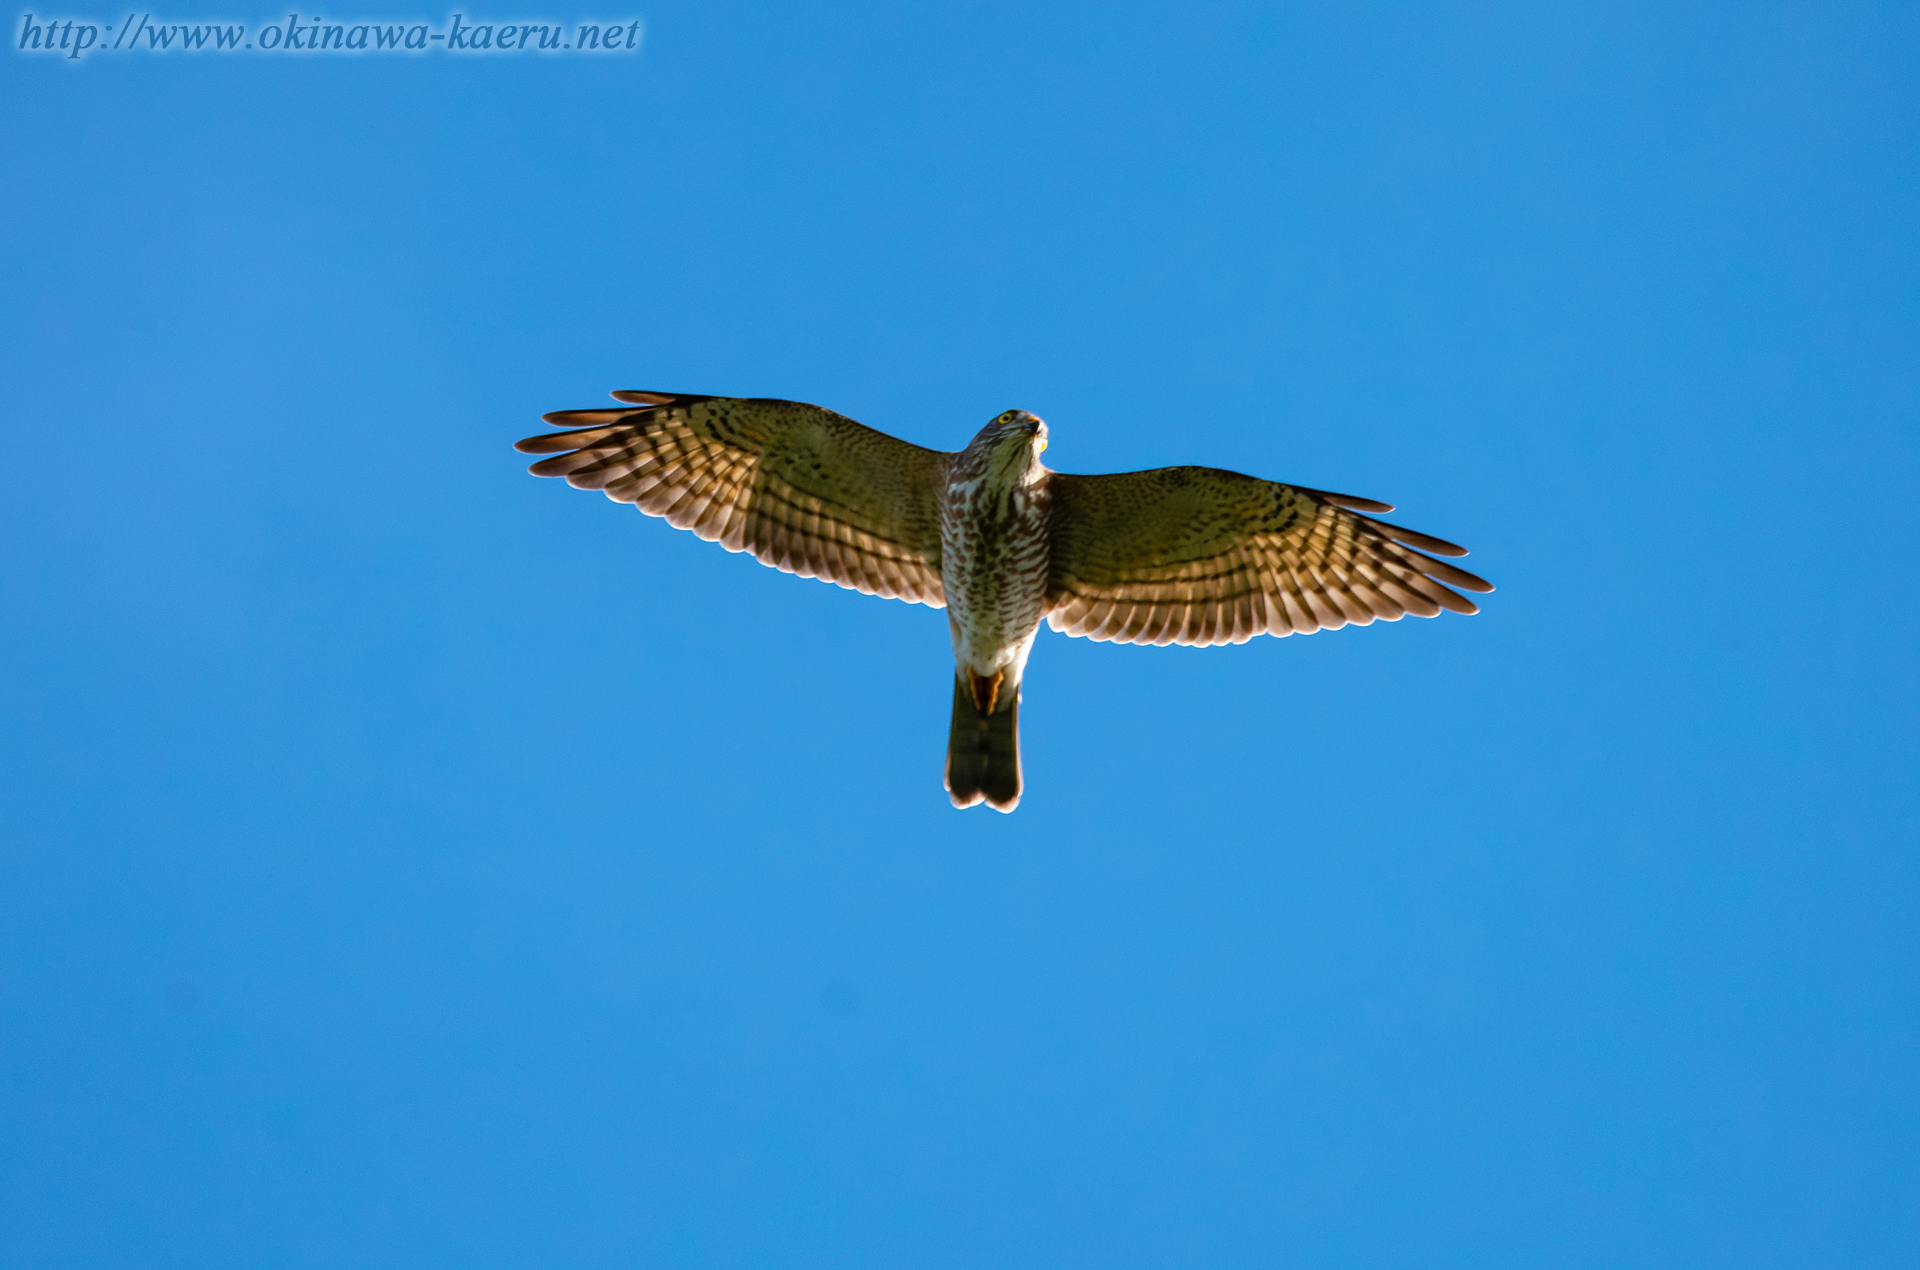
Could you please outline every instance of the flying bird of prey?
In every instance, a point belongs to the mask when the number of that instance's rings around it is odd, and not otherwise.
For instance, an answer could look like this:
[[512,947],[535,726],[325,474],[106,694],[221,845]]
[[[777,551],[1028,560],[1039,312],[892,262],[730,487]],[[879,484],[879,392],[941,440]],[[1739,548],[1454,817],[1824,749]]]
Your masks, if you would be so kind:
[[1478,608],[1454,590],[1492,591],[1485,580],[1427,555],[1462,556],[1465,548],[1372,518],[1389,504],[1192,465],[1092,477],[1053,472],[1041,464],[1047,425],[1023,410],[994,417],[959,453],[924,449],[820,407],[786,400],[615,391],[622,408],[549,412],[544,421],[567,430],[518,441],[520,452],[555,455],[529,467],[537,476],[559,476],[776,568],[871,594],[946,608],[956,670],[945,782],[954,805],[1014,809],[1022,793],[1016,719],[1024,670],[1041,619],[1062,633],[1122,643],[1214,645],[1451,611],[1472,615]]

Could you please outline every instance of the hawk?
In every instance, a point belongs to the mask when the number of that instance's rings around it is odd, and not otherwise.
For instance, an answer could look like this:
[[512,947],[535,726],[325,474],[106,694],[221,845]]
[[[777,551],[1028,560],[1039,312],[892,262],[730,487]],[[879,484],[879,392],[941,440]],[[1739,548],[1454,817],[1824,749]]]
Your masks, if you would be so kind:
[[1390,504],[1193,465],[1091,477],[1051,471],[1041,464],[1047,425],[1025,410],[999,414],[958,453],[923,449],[818,406],[783,400],[616,390],[620,408],[549,412],[543,420],[564,430],[518,441],[521,453],[552,454],[529,467],[536,476],[559,476],[779,569],[867,593],[946,609],[956,668],[945,783],[954,806],[1014,810],[1022,792],[1016,719],[1025,667],[1041,620],[1062,633],[1118,643],[1212,645],[1437,614],[1478,612],[1454,587],[1488,593],[1487,581],[1432,556],[1465,556],[1465,548],[1372,518]]

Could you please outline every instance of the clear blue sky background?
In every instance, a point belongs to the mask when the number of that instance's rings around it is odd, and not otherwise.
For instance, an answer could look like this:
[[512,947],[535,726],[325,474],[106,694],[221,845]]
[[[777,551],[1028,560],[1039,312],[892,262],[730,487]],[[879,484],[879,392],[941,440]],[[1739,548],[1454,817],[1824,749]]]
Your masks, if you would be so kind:
[[[1920,967],[1914,567],[1920,365],[1920,21],[1910,5],[1845,3],[773,6],[647,0],[647,8],[536,14],[646,19],[644,50],[620,59],[133,57],[1,60],[0,539],[0,1262],[27,1267],[1891,1267],[1920,1261]],[[940,784],[951,665],[943,616],[768,571],[596,496],[528,477],[510,442],[618,387],[801,398],[945,449],[1009,406],[1042,414],[1064,471],[1205,463],[1398,502],[1402,522],[1463,542],[1499,589],[1483,613],[1209,650],[1115,648],[1041,634],[1025,700],[1028,799],[1012,817],[950,810]]]

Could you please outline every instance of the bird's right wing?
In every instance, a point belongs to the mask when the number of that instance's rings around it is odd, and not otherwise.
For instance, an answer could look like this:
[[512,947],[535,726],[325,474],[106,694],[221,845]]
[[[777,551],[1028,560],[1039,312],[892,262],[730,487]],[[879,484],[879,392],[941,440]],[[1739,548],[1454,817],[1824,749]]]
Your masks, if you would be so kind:
[[1053,475],[1048,623],[1066,634],[1125,643],[1235,644],[1261,633],[1283,635],[1441,612],[1476,613],[1477,607],[1443,583],[1474,591],[1493,590],[1483,579],[1410,548],[1446,555],[1465,555],[1464,548],[1356,513],[1392,511],[1389,505],[1202,467],[1178,467],[1103,476]]
[[943,607],[936,493],[945,477],[948,455],[899,440],[817,406],[784,400],[727,398],[621,390],[613,394],[626,408],[553,412],[544,420],[570,430],[525,438],[515,446],[524,453],[558,454],[529,467],[536,476],[563,476],[576,488],[595,489],[735,552],[748,551],[768,566],[868,593]]

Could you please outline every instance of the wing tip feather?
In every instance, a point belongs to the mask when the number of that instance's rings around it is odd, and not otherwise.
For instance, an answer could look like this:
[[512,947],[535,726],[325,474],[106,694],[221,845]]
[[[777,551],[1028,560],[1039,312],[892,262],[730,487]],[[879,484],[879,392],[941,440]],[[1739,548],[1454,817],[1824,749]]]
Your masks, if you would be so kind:
[[1468,549],[1446,540],[1401,526],[1363,517],[1365,524],[1392,540],[1437,555],[1451,557],[1462,557],[1469,554]]
[[1299,490],[1331,505],[1356,512],[1379,513],[1389,513],[1396,509],[1394,505],[1377,500],[1302,486],[1294,486]]

